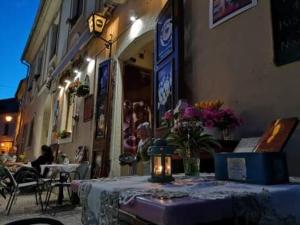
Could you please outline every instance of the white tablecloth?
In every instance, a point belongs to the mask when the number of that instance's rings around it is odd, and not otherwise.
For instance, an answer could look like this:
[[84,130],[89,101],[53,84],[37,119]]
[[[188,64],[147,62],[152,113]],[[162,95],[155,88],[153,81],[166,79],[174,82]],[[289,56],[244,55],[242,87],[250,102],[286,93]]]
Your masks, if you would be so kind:
[[44,164],[46,165],[41,165],[41,174],[43,174],[45,169],[46,168],[50,168],[48,169],[53,170],[61,172],[72,172],[76,170],[80,165],[81,164]]

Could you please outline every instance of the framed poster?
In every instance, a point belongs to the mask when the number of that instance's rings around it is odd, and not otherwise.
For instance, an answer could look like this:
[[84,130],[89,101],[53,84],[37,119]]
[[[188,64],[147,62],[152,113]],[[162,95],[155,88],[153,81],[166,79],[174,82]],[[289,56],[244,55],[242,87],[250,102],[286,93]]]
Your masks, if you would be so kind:
[[272,18],[273,31],[274,51],[274,63],[278,66],[284,65],[293,62],[300,60],[300,9],[299,0],[290,0],[286,1],[280,0],[271,0]]
[[156,42],[157,54],[156,58],[157,62],[161,62],[164,59],[171,53],[173,52],[174,44],[174,35],[173,30],[174,32],[173,23],[173,9],[172,4],[168,3],[167,2],[168,5],[162,11],[162,12],[159,17],[158,20],[156,27]]
[[174,87],[173,80],[173,60],[171,60],[167,62],[157,71],[156,76],[156,82],[157,80],[156,88],[157,88],[156,92],[157,100],[156,98],[157,107],[156,105],[157,113],[156,111],[157,118],[156,123],[157,121],[157,127],[161,127],[162,125],[162,118],[167,111],[171,109],[173,109]]
[[106,117],[108,98],[109,79],[110,75],[110,60],[107,60],[99,65],[98,76],[98,87],[96,105],[96,128],[95,137],[98,138],[103,138],[105,137],[106,129]]
[[209,26],[211,29],[220,24],[237,15],[257,5],[257,0],[210,0],[209,11]]
[[90,96],[85,97],[84,102],[84,114],[83,121],[86,122],[87,122],[93,119],[93,108],[94,100],[93,95],[88,95]]

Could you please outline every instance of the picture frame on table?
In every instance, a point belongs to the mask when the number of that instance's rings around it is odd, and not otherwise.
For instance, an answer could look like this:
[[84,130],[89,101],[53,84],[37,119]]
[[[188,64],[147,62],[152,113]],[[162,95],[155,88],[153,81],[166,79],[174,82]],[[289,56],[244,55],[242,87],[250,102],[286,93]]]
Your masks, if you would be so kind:
[[156,91],[155,89],[156,95],[156,127],[159,128],[164,127],[163,123],[162,118],[164,115],[168,110],[172,110],[174,106],[174,60],[172,59],[168,61],[167,61],[157,70],[156,75]]
[[156,31],[156,59],[157,63],[161,62],[169,56],[174,50],[174,38],[175,40],[174,34],[173,7],[172,1],[169,1],[167,7],[163,9],[163,10],[157,20]]
[[210,0],[209,5],[209,25],[210,29],[211,29],[241,13],[257,5],[257,0]]
[[110,75],[110,60],[107,60],[99,65],[98,74],[98,87],[96,105],[96,124],[95,137],[98,138],[105,138],[106,132],[106,116],[108,105],[108,94]]

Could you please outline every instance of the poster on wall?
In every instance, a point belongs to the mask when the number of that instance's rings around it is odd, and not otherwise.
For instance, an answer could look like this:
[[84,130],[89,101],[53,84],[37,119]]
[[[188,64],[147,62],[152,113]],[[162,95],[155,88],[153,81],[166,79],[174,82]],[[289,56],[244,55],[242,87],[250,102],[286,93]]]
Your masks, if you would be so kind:
[[299,0],[290,0],[286,1],[280,0],[271,0],[272,18],[273,31],[274,51],[274,63],[278,66],[284,65],[290,63],[300,60],[300,4]]
[[157,33],[156,31],[157,57],[157,62],[159,62],[166,58],[169,54],[173,52],[173,39],[174,41],[173,32],[173,19],[172,21],[173,15],[172,9],[172,5],[171,3],[168,7],[164,9],[165,11],[159,19],[156,26]]
[[99,65],[98,80],[98,90],[97,94],[96,111],[96,135],[95,133],[96,138],[103,138],[105,137],[106,127],[106,116],[108,97],[109,78],[110,70],[110,62],[109,60],[102,63]]
[[90,96],[85,97],[84,102],[84,116],[83,121],[86,122],[87,122],[93,119],[93,106],[94,102],[93,99],[94,101],[93,95],[88,95]]
[[209,13],[209,26],[211,29],[220,24],[237,15],[257,5],[257,0],[210,0]]
[[173,60],[170,60],[162,66],[160,70],[157,71],[157,83],[156,87],[157,87],[156,93],[157,99],[157,127],[161,127],[163,125],[162,122],[162,118],[167,111],[173,108]]

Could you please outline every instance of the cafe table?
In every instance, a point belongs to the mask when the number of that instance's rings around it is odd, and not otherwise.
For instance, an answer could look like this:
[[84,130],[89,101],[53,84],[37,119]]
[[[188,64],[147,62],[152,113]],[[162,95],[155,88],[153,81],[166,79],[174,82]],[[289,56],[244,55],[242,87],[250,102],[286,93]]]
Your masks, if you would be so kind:
[[186,177],[182,175],[175,176],[175,182],[164,184],[150,183],[147,176],[138,176],[111,178],[107,178],[79,181],[73,181],[71,187],[78,192],[82,206],[82,223],[86,225],[109,225],[116,224],[119,217],[119,212],[124,212],[134,216],[152,224],[163,225],[190,225],[203,224],[230,219],[234,220],[236,224],[246,224],[275,225],[290,225],[300,224],[300,185],[296,183],[265,186],[225,181],[216,181],[213,174],[203,174],[199,177]]
[[[41,168],[41,174],[44,174],[45,169],[47,168],[50,170],[48,171],[56,172],[60,174],[60,181],[63,181],[64,179],[61,175],[61,173],[70,173],[76,171],[76,169],[81,165],[79,164],[44,164],[40,166]],[[62,204],[64,197],[63,191],[63,187],[61,185],[59,188],[59,192],[57,202],[60,206]]]

